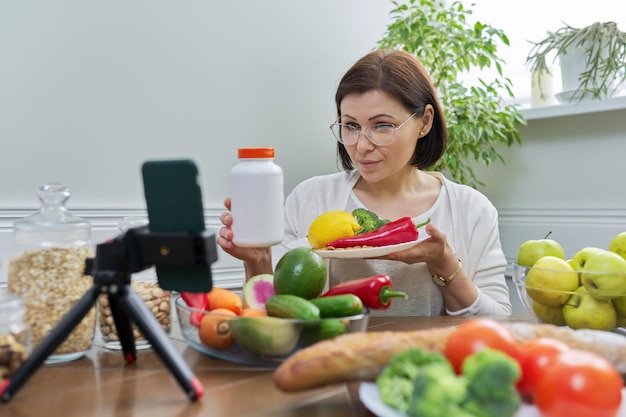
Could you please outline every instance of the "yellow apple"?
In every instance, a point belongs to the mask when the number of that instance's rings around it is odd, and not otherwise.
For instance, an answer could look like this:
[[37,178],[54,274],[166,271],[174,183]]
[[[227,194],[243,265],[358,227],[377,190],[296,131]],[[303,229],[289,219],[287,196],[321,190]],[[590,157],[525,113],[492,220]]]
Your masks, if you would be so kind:
[[569,264],[576,270],[582,270],[588,259],[592,254],[604,250],[604,249],[596,247],[585,247],[574,254]]
[[626,260],[616,253],[609,251],[599,251],[590,255],[581,272],[581,282],[591,294],[597,297],[614,298],[620,297],[626,295]]
[[626,230],[616,235],[612,240],[609,245],[608,250],[612,252],[616,253],[626,259]]
[[626,318],[626,296],[615,298],[612,300],[618,314]]
[[561,306],[547,306],[532,300],[532,307],[533,311],[537,317],[541,322],[546,323],[553,324],[559,326],[565,326],[566,324]]
[[587,329],[604,330],[608,331],[616,328],[617,318],[617,314],[613,303],[609,300],[599,299],[590,294],[584,286],[581,286],[572,294],[563,307],[563,316],[568,326],[574,329],[579,329],[583,328]]
[[529,240],[522,243],[518,249],[517,260],[517,264],[520,265],[530,267],[534,265],[537,260],[544,256],[554,256],[561,259],[565,259],[565,254],[561,245],[553,239],[538,239],[536,240]]
[[563,259],[552,256],[544,256],[535,262],[534,266],[528,270],[525,280],[526,290],[531,299],[547,306],[558,306],[564,303],[569,297],[571,292],[575,291],[579,286],[579,280],[578,273]]

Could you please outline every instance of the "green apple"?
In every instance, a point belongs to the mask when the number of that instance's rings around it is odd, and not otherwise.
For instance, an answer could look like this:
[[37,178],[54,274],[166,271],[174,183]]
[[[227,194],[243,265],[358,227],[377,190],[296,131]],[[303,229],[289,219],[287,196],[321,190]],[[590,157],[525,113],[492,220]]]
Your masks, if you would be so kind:
[[585,247],[574,254],[570,261],[570,265],[576,270],[582,270],[588,259],[590,255],[599,251],[603,251],[604,249],[596,247]]
[[532,300],[532,309],[536,316],[541,322],[546,323],[553,324],[559,326],[565,326],[566,324],[563,314],[561,306],[547,306]]
[[558,306],[566,302],[573,291],[579,287],[579,280],[578,273],[563,259],[553,256],[544,256],[535,262],[534,266],[528,270],[525,280],[526,290],[531,299],[542,304],[549,306]]
[[613,303],[609,300],[599,299],[590,294],[584,286],[581,286],[572,294],[563,307],[563,315],[567,325],[574,329],[587,329],[604,330],[608,331],[616,328],[617,318],[617,314]]
[[539,239],[537,240],[529,240],[522,243],[519,248],[517,256],[517,264],[524,266],[530,267],[534,265],[536,261],[545,256],[553,256],[561,259],[565,259],[565,254],[561,245],[553,239]]
[[600,251],[590,255],[581,272],[581,284],[586,287],[590,293],[597,297],[611,298],[615,298],[626,295],[626,260],[616,253],[609,251]]
[[615,308],[618,314],[626,318],[626,296],[622,296],[624,297],[615,298],[612,300]]
[[616,235],[612,240],[609,245],[608,250],[617,254],[621,256],[626,260],[626,230]]

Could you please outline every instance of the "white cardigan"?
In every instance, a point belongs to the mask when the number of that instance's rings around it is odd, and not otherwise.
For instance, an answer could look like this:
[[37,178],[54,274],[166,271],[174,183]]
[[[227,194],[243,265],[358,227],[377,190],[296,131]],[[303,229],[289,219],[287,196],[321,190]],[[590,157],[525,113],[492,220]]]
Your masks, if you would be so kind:
[[[501,247],[499,236],[497,210],[483,194],[470,187],[449,181],[441,173],[431,173],[440,179],[447,193],[451,210],[451,220],[447,213],[434,213],[433,223],[440,227],[436,220],[437,215],[447,217],[440,224],[448,223],[452,226],[447,229],[442,228],[470,278],[478,290],[479,296],[471,306],[458,312],[445,311],[449,314],[500,315],[512,314],[508,288],[505,279],[506,259]],[[394,289],[409,292],[409,301],[393,300],[391,309],[372,312],[379,315],[438,315],[444,312],[443,299],[424,264],[407,265],[401,262],[382,260],[340,260],[329,261],[329,284],[333,285],[344,280],[379,274],[389,275],[394,283]],[[347,210],[352,190],[360,176],[357,170],[348,173],[342,172],[310,178],[297,185],[287,198],[285,205],[285,234],[283,242],[272,249],[274,266],[286,251],[296,246],[308,245],[306,238],[310,224],[321,213],[332,210]]]

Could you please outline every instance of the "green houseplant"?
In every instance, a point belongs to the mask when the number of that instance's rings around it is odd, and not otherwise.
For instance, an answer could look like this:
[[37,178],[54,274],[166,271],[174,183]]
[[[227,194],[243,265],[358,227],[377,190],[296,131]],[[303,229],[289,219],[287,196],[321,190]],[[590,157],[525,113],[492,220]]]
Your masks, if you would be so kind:
[[[448,126],[448,148],[443,157],[433,169],[448,172],[453,179],[471,186],[484,185],[474,174],[475,163],[482,163],[487,166],[496,161],[505,163],[498,151],[499,146],[510,146],[521,143],[519,126],[527,124],[516,104],[506,104],[504,100],[513,98],[511,81],[503,75],[502,65],[504,61],[497,54],[498,43],[509,45],[509,40],[502,31],[479,22],[472,24],[467,19],[472,12],[459,1],[429,0],[410,0],[406,5],[392,0],[394,7],[390,13],[392,20],[377,46],[388,49],[401,49],[416,55],[428,71],[438,91]],[[468,73],[473,70],[484,70],[495,69],[494,79],[486,82],[481,76],[474,85],[467,86]]]
[[[620,30],[615,22],[596,22],[582,28],[575,28],[567,24],[553,32],[548,32],[546,37],[538,42],[531,42],[533,45],[527,57],[526,63],[532,73],[543,74],[549,73],[548,60],[552,59],[550,63],[560,60],[564,94],[568,92],[567,101],[579,101],[586,98],[597,99],[603,99],[611,97],[626,80],[626,33]],[[538,86],[543,94],[540,81]]]

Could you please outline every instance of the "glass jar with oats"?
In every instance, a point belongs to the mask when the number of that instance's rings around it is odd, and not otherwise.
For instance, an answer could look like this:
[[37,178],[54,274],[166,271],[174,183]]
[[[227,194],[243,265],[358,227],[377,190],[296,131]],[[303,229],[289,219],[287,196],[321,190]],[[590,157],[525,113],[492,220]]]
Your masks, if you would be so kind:
[[[86,259],[94,256],[91,238],[91,224],[86,220],[76,216],[67,210],[66,204],[71,194],[67,187],[56,183],[48,183],[38,188],[38,196],[41,206],[39,211],[14,223],[13,242],[9,260],[7,283],[10,292],[22,297],[26,306],[25,320],[31,331],[33,349],[39,344],[93,284],[92,277],[84,275],[85,263]],[[62,344],[46,359],[45,363],[57,363],[75,360],[84,356],[91,346],[95,330],[96,312],[95,306],[71,332]]]

